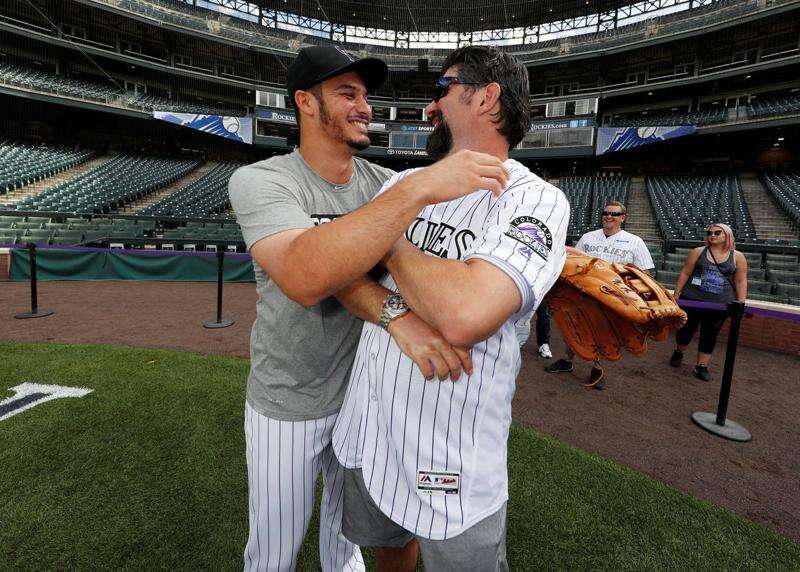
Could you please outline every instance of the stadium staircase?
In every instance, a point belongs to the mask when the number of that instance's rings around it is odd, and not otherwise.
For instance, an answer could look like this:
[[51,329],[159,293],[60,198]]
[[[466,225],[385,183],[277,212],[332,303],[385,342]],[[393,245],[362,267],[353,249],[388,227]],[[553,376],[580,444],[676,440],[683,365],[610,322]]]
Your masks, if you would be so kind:
[[765,187],[756,172],[740,173],[741,188],[755,227],[756,234],[758,239],[786,239],[790,240],[798,238],[798,231],[794,230],[792,221],[786,213],[779,207],[771,193]]
[[9,205],[14,205],[29,197],[35,196],[68,180],[78,176],[82,173],[103,165],[114,157],[113,153],[91,159],[75,167],[29,185],[20,188],[0,197],[0,202]]
[[650,201],[645,188],[644,177],[639,176],[631,178],[627,207],[628,216],[626,217],[625,230],[639,236],[646,242],[660,242],[661,239],[658,227]]
[[197,169],[191,172],[184,177],[165,187],[140,199],[134,201],[117,210],[114,214],[129,214],[138,213],[147,207],[155,203],[201,177],[218,163],[212,162],[207,162]]

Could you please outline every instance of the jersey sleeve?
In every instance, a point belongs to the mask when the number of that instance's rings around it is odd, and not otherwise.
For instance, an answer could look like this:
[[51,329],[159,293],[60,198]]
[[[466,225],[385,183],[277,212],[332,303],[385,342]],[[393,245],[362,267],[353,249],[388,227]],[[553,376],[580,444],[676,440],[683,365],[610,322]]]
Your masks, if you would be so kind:
[[373,200],[382,194],[387,191],[401,180],[412,173],[418,170],[418,168],[412,168],[414,169],[409,169],[399,172],[393,172],[392,176],[388,178],[378,191],[373,198]]
[[259,240],[280,232],[293,229],[307,229],[314,227],[314,221],[301,203],[298,197],[290,188],[292,181],[281,174],[270,170],[243,167],[235,171],[229,182],[228,188],[230,200],[248,250]]
[[654,268],[654,263],[649,250],[643,240],[639,237],[637,237],[636,246],[633,262],[636,266],[644,270],[649,270]]
[[561,191],[549,184],[532,182],[521,188],[506,192],[489,211],[480,236],[476,237],[464,259],[481,259],[494,265],[507,274],[514,282],[519,290],[522,302],[517,314],[521,315],[534,309],[559,276],[566,257],[566,237],[570,214],[569,203]]

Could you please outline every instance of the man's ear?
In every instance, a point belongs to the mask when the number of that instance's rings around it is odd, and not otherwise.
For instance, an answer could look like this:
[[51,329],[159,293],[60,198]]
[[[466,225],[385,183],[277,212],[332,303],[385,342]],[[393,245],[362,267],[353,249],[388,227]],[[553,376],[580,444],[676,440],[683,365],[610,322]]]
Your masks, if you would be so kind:
[[501,92],[501,88],[497,82],[492,82],[485,86],[483,97],[480,107],[480,113],[493,113],[496,106],[498,105]]
[[306,115],[312,116],[316,115],[317,109],[316,99],[314,95],[307,91],[297,90],[294,95],[295,99],[295,107],[299,114],[302,113]]

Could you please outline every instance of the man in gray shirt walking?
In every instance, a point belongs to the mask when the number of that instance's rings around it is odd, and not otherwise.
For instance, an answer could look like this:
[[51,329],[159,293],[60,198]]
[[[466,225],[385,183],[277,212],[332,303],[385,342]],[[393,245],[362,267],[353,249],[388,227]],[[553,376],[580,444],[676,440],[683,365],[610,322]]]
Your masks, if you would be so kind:
[[[324,488],[320,516],[320,557],[323,570],[363,570],[360,550],[341,535],[342,476],[331,449],[331,432],[343,399],[363,320],[382,324],[427,378],[457,378],[461,371],[472,369],[468,349],[451,347],[441,335],[407,309],[394,307],[391,293],[367,276],[425,205],[461,197],[483,187],[500,193],[507,176],[501,162],[492,156],[462,152],[404,179],[374,201],[370,201],[393,172],[353,156],[370,144],[367,129],[372,114],[365,95],[387,79],[387,67],[380,59],[357,59],[338,47],[317,47],[301,50],[287,72],[287,97],[296,109],[301,134],[299,150],[239,169],[228,184],[231,200],[254,263],[258,293],[257,316],[251,333],[251,369],[248,377],[245,427],[249,490],[249,534],[244,556],[245,570],[293,570],[312,513],[316,478],[322,471]],[[377,557],[416,557],[416,553],[388,553]]]

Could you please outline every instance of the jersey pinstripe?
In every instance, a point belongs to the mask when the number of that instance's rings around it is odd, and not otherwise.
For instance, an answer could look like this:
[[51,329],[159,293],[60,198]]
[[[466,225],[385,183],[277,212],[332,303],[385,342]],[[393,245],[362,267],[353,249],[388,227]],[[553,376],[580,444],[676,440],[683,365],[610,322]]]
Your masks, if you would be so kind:
[[654,263],[647,247],[642,239],[636,235],[623,230],[613,235],[607,237],[602,228],[584,234],[576,244],[576,248],[596,257],[612,263],[632,263],[644,270],[654,269]]
[[[452,259],[482,259],[504,271],[518,287],[523,302],[518,312],[509,318],[495,334],[472,348],[474,373],[455,382],[427,382],[413,362],[402,353],[386,331],[371,323],[364,326],[344,403],[334,430],[333,447],[339,461],[349,468],[361,467],[367,488],[378,507],[394,521],[415,534],[430,539],[452,538],[497,510],[507,499],[506,451],[513,393],[521,359],[513,323],[533,310],[557,278],[564,264],[566,232],[569,220],[569,204],[561,191],[534,175],[520,163],[508,159],[509,183],[500,198],[484,191],[425,208],[407,230],[406,237],[427,254]],[[392,291],[397,289],[390,275],[381,282]],[[409,171],[391,178],[384,188],[391,186]]]
[[244,571],[290,572],[296,569],[298,552],[306,535],[314,505],[317,478],[321,471],[323,478],[323,490],[320,512],[319,548],[321,569],[327,572],[340,571],[360,572],[366,569],[359,549],[341,534],[341,524],[343,501],[343,470],[334,457],[330,441],[336,414],[319,419],[292,421],[273,419],[260,414],[247,402],[245,408],[245,429],[249,495],[249,535],[244,554]]

